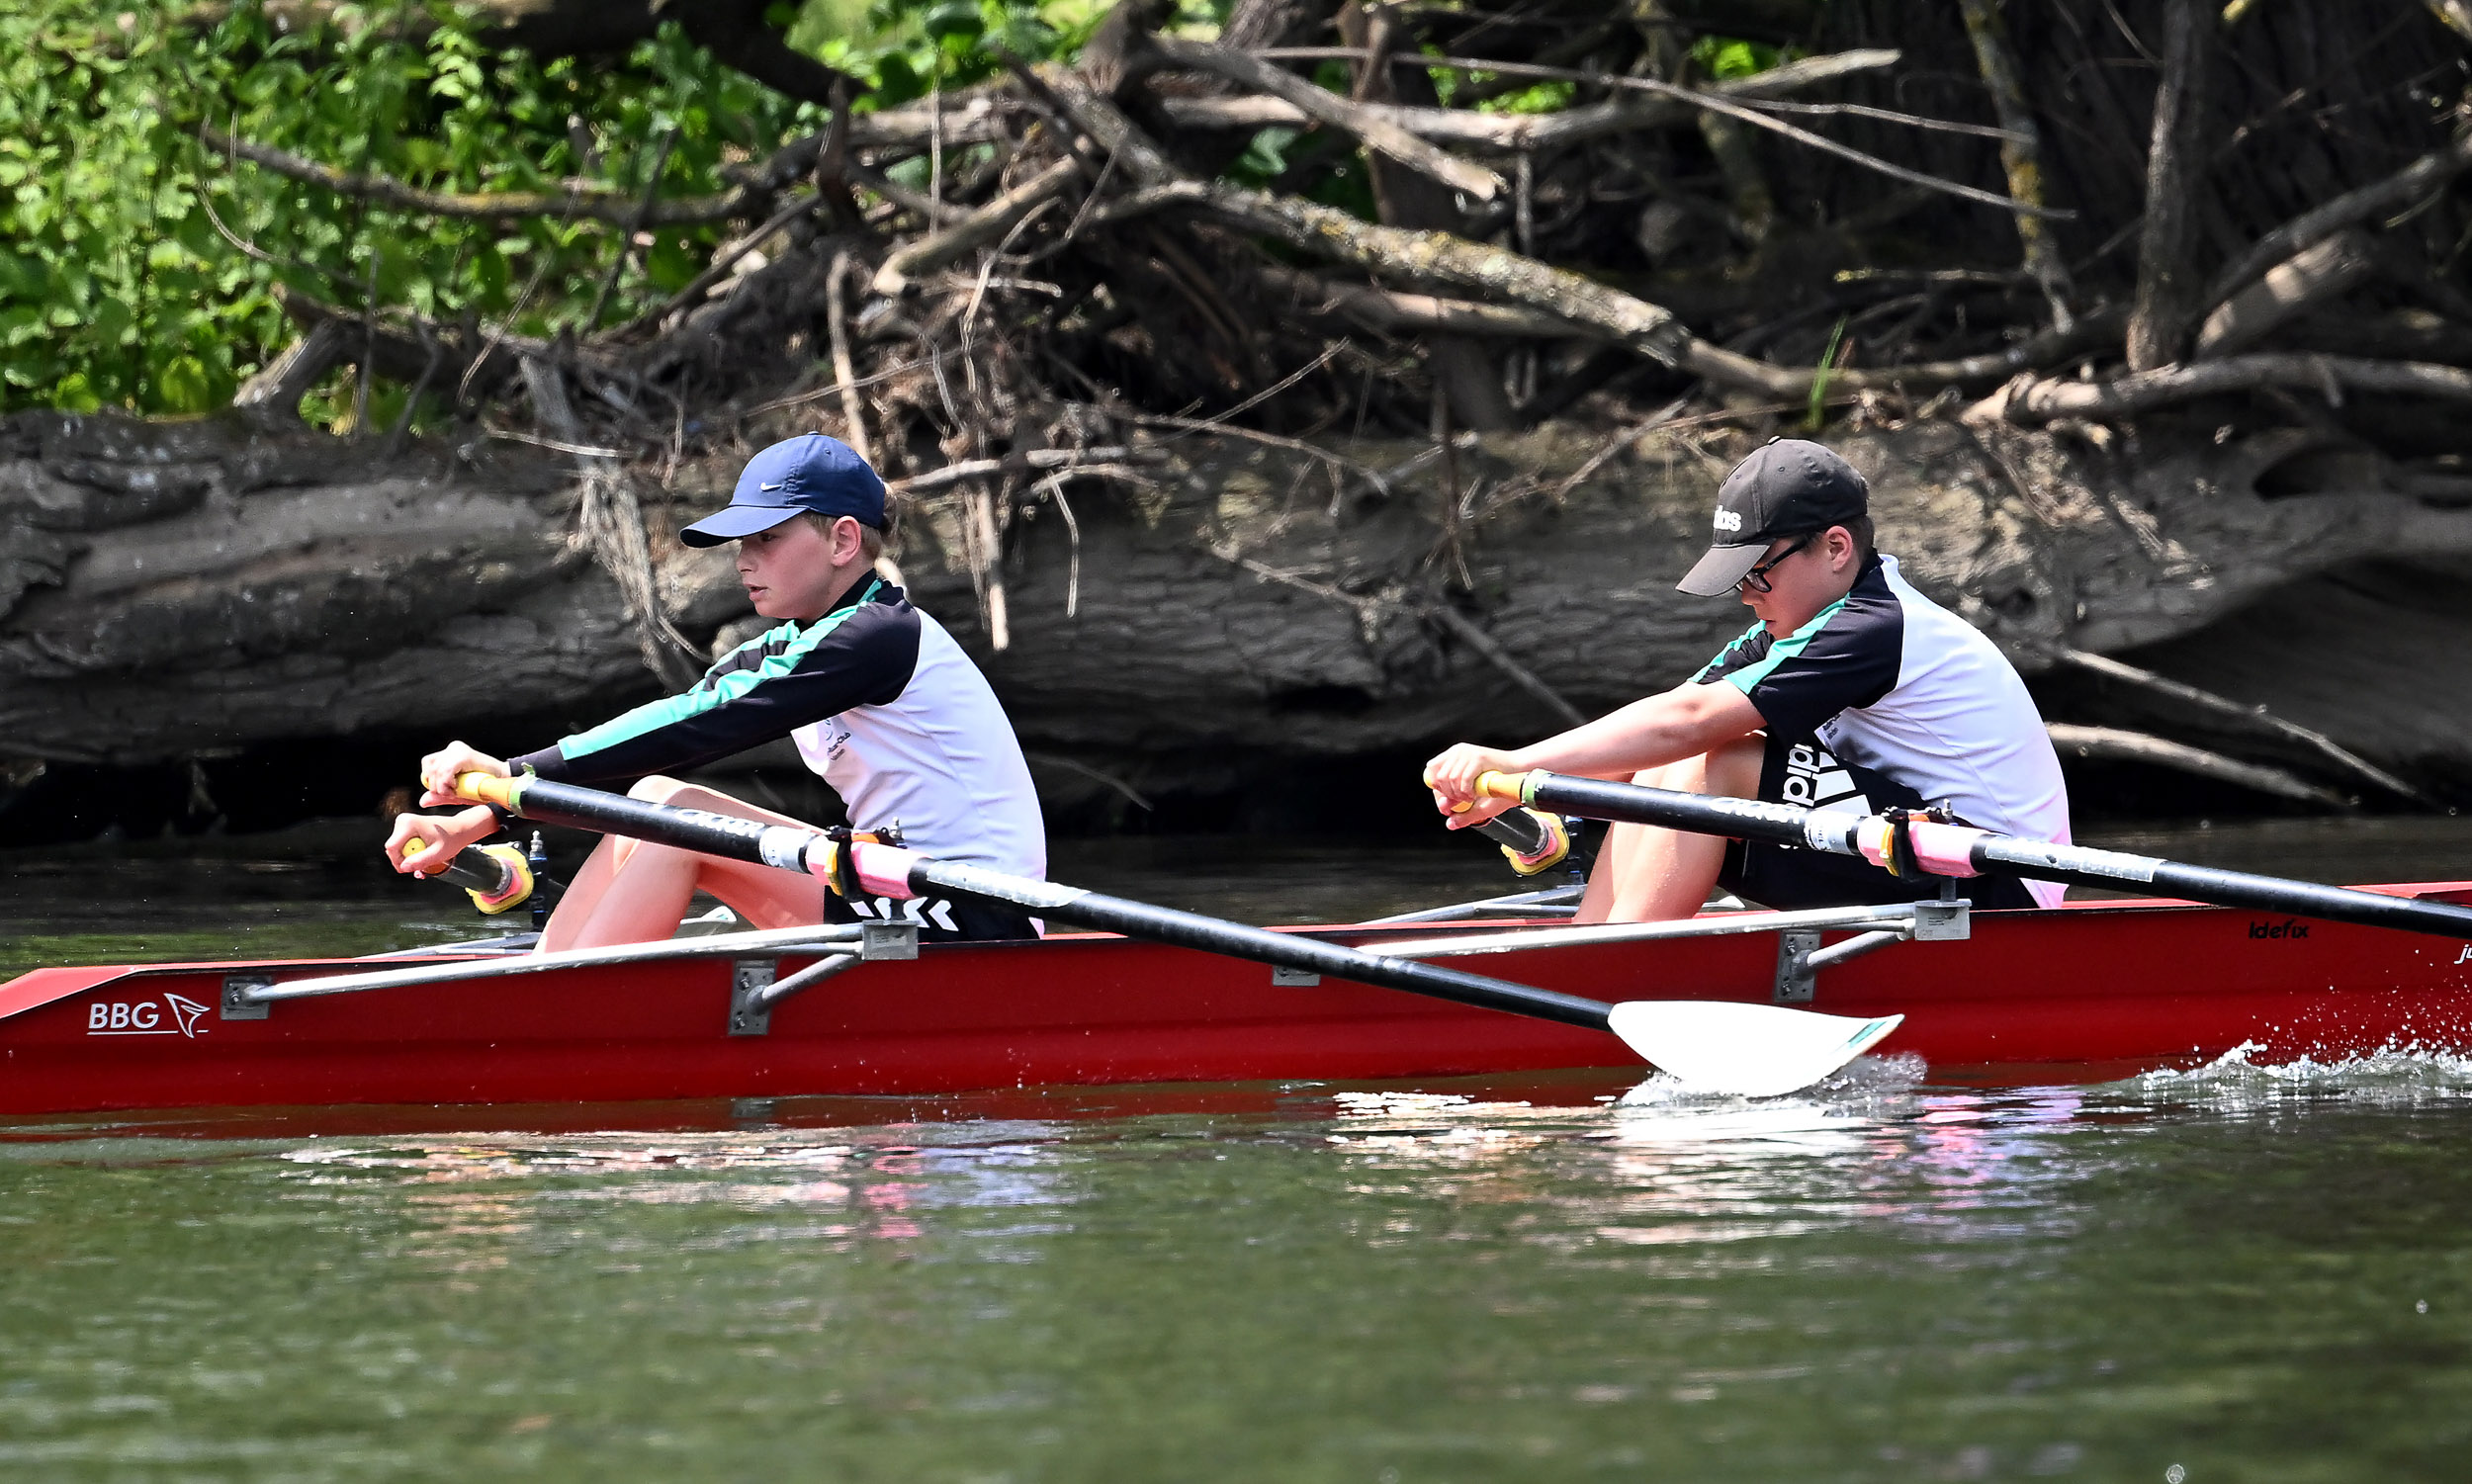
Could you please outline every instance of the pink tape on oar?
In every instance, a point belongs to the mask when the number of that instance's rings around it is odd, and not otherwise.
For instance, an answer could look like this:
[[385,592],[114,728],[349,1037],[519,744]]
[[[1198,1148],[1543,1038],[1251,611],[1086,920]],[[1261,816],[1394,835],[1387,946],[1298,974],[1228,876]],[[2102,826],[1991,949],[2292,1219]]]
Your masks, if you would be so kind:
[[[1982,874],[1971,859],[1972,846],[1986,832],[1970,827],[1939,824],[1921,820],[1910,820],[1905,827],[1909,845],[1916,863],[1929,874],[1957,878],[1973,877]],[[1864,858],[1881,868],[1896,872],[1893,854],[1895,826],[1891,820],[1876,816],[1863,820],[1856,830],[1856,842]]]
[[811,874],[832,880],[831,852],[836,848],[848,851],[852,872],[864,894],[908,901],[916,896],[907,879],[913,865],[926,857],[907,849],[864,840],[838,844],[823,834],[813,836],[806,849],[806,868]]
[[923,857],[908,849],[860,840],[844,847],[851,851],[855,875],[868,893],[906,901],[916,895],[910,887],[909,877],[912,866]]
[[1915,859],[1924,869],[1936,875],[1957,878],[1973,877],[1982,874],[1970,858],[1973,844],[1985,834],[1975,828],[1916,821],[1908,826],[1909,838]]

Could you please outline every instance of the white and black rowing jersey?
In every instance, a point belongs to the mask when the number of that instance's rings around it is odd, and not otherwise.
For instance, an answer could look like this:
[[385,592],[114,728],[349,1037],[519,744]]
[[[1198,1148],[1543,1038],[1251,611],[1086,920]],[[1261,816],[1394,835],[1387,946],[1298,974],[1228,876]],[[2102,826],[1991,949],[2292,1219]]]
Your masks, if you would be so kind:
[[[1775,742],[1815,742],[1835,758],[1876,771],[1931,802],[1947,801],[1959,816],[1980,827],[2036,840],[2070,841],[2069,801],[2059,762],[2034,702],[2014,669],[1986,637],[1904,581],[1894,558],[1874,555],[1846,595],[1784,639],[1755,624],[1695,677],[1698,682],[1731,684],[1757,708]],[[2056,906],[2066,890],[2060,883],[2027,883],[2038,904]]]
[[911,604],[900,588],[869,575],[814,623],[786,622],[737,647],[686,692],[639,707],[512,762],[558,782],[606,783],[694,768],[788,735],[806,763],[843,799],[852,826],[865,829],[898,822],[907,843],[927,854],[1043,880],[1046,860],[1043,821],[1028,770],[1008,718],[984,676],[942,626]]

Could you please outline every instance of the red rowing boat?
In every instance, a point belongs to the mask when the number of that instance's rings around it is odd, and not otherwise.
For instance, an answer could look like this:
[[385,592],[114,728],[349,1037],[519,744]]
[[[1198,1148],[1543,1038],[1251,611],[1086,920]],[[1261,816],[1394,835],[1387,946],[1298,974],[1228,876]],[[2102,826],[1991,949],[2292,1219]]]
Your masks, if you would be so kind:
[[[402,971],[488,972],[511,956],[466,949],[374,959],[45,968],[0,986],[0,1113],[343,1104],[557,1103],[837,1094],[928,1094],[1052,1086],[1265,1081],[1378,1081],[1636,1065],[1612,1033],[1334,980],[1312,983],[1257,963],[1102,933],[1017,944],[921,947],[915,957],[861,961],[855,948],[727,939],[661,945],[649,959],[426,983]],[[1711,915],[1697,924],[1744,929],[1700,937],[1493,919],[1291,930],[1379,954],[1473,955],[1488,974],[1588,999],[1785,1000],[1846,1017],[1905,1016],[1881,1052],[1919,1055],[1935,1081],[2091,1081],[2203,1063],[2246,1045],[2255,1061],[2332,1060],[2395,1048],[2472,1052],[2472,948],[2454,939],[2174,901],[2076,903],[2051,912],[1976,913],[1962,941],[1913,941],[1797,975],[1812,946],[1844,943],[1861,922],[1812,928],[1791,914]],[[373,989],[281,998],[309,979],[385,970],[397,977]],[[2363,888],[2387,896],[2472,906],[2472,882]]]

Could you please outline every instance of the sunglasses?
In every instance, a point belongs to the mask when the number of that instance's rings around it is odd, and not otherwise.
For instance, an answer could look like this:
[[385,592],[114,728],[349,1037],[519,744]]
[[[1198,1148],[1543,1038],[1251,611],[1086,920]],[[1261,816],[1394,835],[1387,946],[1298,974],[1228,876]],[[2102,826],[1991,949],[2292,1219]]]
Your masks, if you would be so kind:
[[1766,574],[1785,562],[1810,545],[1819,533],[1806,533],[1784,551],[1752,567],[1739,580],[1738,585],[1759,593],[1767,593],[1773,590]]

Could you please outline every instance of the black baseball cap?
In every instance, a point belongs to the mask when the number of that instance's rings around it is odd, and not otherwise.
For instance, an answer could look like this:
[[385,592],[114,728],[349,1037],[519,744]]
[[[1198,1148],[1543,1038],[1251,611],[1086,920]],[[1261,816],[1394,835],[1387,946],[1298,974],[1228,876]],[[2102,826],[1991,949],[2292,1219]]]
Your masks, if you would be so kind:
[[804,512],[852,517],[881,531],[885,522],[885,482],[849,446],[819,432],[770,445],[750,459],[738,480],[731,503],[722,510],[680,530],[680,540],[689,546],[710,547],[764,531]]
[[1773,438],[1733,470],[1722,484],[1714,517],[1716,541],[1677,585],[1679,591],[1698,596],[1722,596],[1734,590],[1777,538],[1847,524],[1868,514],[1868,485],[1862,476],[1832,450],[1808,440]]

